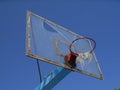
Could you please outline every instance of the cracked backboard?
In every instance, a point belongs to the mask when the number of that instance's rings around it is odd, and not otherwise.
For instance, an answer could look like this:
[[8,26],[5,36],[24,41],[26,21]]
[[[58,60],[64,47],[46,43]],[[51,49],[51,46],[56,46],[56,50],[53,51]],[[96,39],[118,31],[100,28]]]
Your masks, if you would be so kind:
[[[67,69],[81,73],[89,76],[101,79],[103,79],[102,73],[98,62],[94,52],[92,52],[90,59],[91,60],[85,61],[83,59],[82,64],[80,60],[80,62],[76,62],[77,64],[76,68],[72,68],[65,64],[64,58],[69,52],[70,54],[69,47],[71,42],[75,39],[82,36],[79,35],[63,27],[48,20],[31,12],[28,12],[27,15],[27,34],[26,39],[27,45],[26,50],[27,56],[52,64],[63,67]],[[88,40],[84,40],[84,39],[77,42],[72,46],[72,50],[77,53],[83,53],[89,51],[92,47],[92,45],[90,41]]]

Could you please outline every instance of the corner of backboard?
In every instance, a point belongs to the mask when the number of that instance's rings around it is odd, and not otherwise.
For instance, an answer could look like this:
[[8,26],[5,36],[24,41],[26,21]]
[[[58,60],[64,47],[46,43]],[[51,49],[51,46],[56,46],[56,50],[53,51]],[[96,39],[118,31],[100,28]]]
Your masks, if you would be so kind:
[[100,80],[104,80],[104,78],[102,74],[100,76]]
[[34,55],[30,53],[32,52],[28,51],[26,52],[26,56],[30,57]]
[[27,10],[27,14],[33,13],[31,11]]

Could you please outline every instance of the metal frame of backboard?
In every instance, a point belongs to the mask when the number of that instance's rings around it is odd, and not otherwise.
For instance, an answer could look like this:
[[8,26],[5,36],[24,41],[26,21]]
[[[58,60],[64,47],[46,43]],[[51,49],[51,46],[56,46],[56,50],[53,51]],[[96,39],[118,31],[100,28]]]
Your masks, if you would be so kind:
[[[96,78],[103,80],[103,77],[102,72],[99,65],[97,60],[95,59],[95,61],[99,71],[100,75],[97,75],[89,72],[74,68],[72,68],[64,64],[60,63],[50,60],[47,58],[41,57],[37,55],[31,53],[31,49],[29,48],[31,48],[30,44],[31,40],[30,32],[31,28],[30,25],[31,27],[31,22],[30,18],[31,20],[31,15],[32,15],[40,19],[45,22],[52,24],[52,25],[61,29],[74,35],[78,37],[83,37],[79,35],[63,27],[48,20],[44,18],[29,11],[28,10],[27,17],[27,31],[26,35],[27,33],[26,38],[26,43],[27,41],[26,45],[27,43],[26,51],[26,55],[29,57],[36,59],[41,60],[48,63],[63,67],[64,68],[74,71],[78,72],[82,74],[83,74]],[[93,54],[94,58],[96,58],[96,57],[93,51]],[[92,44],[91,46],[90,41],[89,43],[91,48],[92,48]]]

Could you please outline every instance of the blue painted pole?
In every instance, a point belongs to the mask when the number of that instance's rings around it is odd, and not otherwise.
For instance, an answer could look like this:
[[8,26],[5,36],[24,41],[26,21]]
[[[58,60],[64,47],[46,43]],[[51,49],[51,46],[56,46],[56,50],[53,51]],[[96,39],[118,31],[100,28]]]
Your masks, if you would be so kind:
[[60,67],[58,67],[58,68],[53,71],[54,72],[49,73],[49,74],[42,82],[39,86],[34,89],[36,90],[50,90],[56,85],[66,76],[71,72],[70,70]]

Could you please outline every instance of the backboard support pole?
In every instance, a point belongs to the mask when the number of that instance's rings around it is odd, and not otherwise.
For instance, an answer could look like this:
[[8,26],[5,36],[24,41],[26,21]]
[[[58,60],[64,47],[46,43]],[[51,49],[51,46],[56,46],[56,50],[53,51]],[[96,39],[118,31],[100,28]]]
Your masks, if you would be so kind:
[[56,68],[53,72],[49,73],[47,77],[43,80],[41,84],[34,89],[37,90],[50,90],[56,85],[63,79],[66,77],[64,76],[66,76],[72,71],[67,69],[66,69],[62,67],[57,67],[59,68]]

